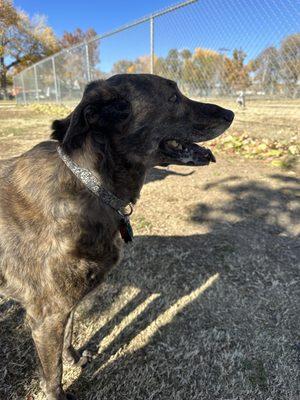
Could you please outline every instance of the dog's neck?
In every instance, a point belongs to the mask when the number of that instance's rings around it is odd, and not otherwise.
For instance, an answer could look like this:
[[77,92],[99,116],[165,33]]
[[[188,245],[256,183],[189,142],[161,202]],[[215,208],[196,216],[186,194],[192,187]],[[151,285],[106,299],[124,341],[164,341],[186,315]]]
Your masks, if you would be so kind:
[[101,183],[105,188],[127,204],[131,203],[135,204],[139,197],[144,181],[146,172],[144,167],[140,165],[133,165],[127,162],[117,155],[111,155],[108,157],[99,160],[99,155],[96,155],[92,149],[89,141],[87,141],[83,147],[73,152],[70,157],[77,165],[90,171]]

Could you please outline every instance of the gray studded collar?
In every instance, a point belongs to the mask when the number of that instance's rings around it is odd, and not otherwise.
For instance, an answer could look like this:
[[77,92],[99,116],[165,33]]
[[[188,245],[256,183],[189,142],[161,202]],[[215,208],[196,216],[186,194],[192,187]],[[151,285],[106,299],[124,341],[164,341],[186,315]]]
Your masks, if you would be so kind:
[[[120,199],[112,193],[103,187],[100,181],[87,169],[81,167],[72,160],[63,150],[59,145],[57,149],[59,156],[65,164],[80,181],[93,193],[98,197],[107,205],[114,209],[122,217],[131,215],[133,209],[131,203],[126,202]],[[130,212],[123,211],[128,207],[130,208]]]

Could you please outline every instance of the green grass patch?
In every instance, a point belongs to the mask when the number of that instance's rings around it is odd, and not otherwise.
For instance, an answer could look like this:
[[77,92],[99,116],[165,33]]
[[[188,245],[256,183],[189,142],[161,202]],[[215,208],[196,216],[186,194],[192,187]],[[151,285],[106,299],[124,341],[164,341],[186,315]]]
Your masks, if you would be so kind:
[[135,215],[132,219],[132,224],[134,231],[136,231],[138,233],[149,232],[147,233],[151,232],[152,227],[153,227],[152,223],[142,216]]

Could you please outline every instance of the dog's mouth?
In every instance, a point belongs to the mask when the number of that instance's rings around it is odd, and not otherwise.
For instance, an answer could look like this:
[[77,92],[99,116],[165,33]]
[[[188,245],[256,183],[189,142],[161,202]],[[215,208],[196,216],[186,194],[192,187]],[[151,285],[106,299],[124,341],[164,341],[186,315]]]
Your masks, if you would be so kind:
[[159,146],[161,152],[164,158],[165,163],[200,166],[207,165],[211,162],[217,162],[211,150],[201,146],[192,141],[184,141],[176,139],[168,139],[161,142]]

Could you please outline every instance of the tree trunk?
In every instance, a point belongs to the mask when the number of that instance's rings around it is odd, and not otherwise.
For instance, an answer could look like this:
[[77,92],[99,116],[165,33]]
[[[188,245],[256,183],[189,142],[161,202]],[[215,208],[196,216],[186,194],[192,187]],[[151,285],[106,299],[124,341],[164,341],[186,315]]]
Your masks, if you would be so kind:
[[4,57],[0,57],[0,92],[3,93],[5,99],[7,99],[7,77],[6,79],[7,70],[4,63]]

